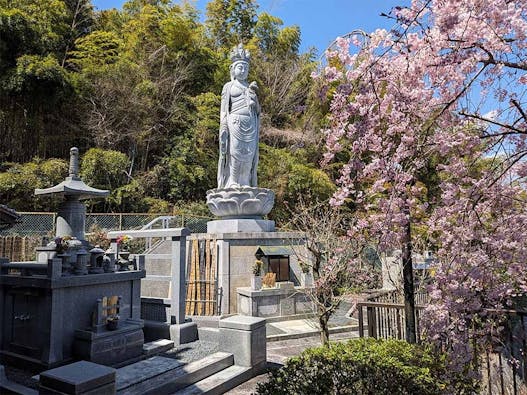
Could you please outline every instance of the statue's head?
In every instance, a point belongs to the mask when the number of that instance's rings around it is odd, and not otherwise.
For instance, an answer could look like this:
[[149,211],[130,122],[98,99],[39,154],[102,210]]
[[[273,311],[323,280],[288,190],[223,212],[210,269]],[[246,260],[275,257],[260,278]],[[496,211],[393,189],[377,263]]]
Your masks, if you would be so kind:
[[237,45],[239,46],[233,48],[231,52],[230,57],[232,62],[230,66],[230,70],[231,80],[246,80],[248,76],[250,56],[250,52],[244,49],[242,44]]

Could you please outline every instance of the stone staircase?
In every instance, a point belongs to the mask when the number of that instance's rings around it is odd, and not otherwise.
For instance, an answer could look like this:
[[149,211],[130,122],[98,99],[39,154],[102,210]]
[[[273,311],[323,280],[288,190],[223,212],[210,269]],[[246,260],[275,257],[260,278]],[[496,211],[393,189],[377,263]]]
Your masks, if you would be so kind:
[[145,268],[147,275],[141,282],[141,297],[162,298],[166,299],[170,298],[171,284],[171,268],[172,250],[171,241],[167,240],[162,240],[145,253]]
[[172,358],[158,356],[118,369],[116,375],[116,390],[118,395],[163,394],[222,394],[254,376],[252,368],[234,365],[234,358],[232,354],[224,352],[217,352],[200,360],[184,364]]

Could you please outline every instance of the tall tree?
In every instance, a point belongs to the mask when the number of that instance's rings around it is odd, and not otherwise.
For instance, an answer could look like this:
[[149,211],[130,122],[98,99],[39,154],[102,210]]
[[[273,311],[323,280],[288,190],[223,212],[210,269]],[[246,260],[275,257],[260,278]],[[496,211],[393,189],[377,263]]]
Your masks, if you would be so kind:
[[[43,157],[49,156],[52,151],[67,150],[63,147],[75,141],[74,131],[75,118],[66,120],[60,115],[68,112],[75,100],[71,100],[71,90],[67,75],[60,64],[61,52],[65,45],[64,33],[67,29],[67,9],[64,1],[56,0],[43,2],[26,0],[15,1],[0,1],[0,112],[2,119],[0,123],[0,158],[19,161],[27,160],[36,155]],[[56,132],[56,127],[64,129],[60,137]]]
[[65,0],[67,11],[67,17],[68,27],[65,35],[63,52],[61,62],[61,66],[64,67],[69,53],[73,48],[74,42],[79,38],[88,34],[93,29],[94,19],[93,7],[90,0]]
[[[379,30],[370,35],[366,43],[353,37],[351,43],[363,48],[357,55],[349,52],[349,40],[339,40],[336,50],[329,53],[330,62],[324,74],[331,97],[331,125],[327,132],[328,160],[347,147],[352,157],[343,167],[334,204],[342,204],[347,198],[368,208],[368,200],[372,198],[378,215],[357,219],[350,234],[378,234],[382,244],[388,247],[405,244],[414,212],[420,211],[416,180],[430,156],[441,155],[444,159],[435,170],[442,174],[441,197],[428,225],[438,256],[438,279],[433,285],[433,303],[427,324],[429,338],[438,341],[448,339],[453,367],[461,371],[469,369],[467,362],[477,351],[472,344],[481,346],[485,341],[469,343],[469,327],[474,334],[489,334],[495,321],[488,319],[488,309],[511,304],[511,296],[525,290],[525,284],[515,276],[511,282],[511,272],[525,276],[524,246],[516,240],[526,240],[523,223],[526,217],[523,184],[525,173],[526,100],[527,17],[525,0],[501,1],[452,0],[428,1],[414,0],[409,7],[395,7],[388,16],[398,23],[391,32]],[[474,171],[480,155],[494,155],[493,165],[484,171]]]
[[264,124],[282,128],[296,122],[304,112],[307,106],[307,100],[313,84],[310,75],[315,69],[312,52],[299,55],[299,47],[301,39],[301,34],[299,26],[283,26],[283,20],[265,13],[261,13],[254,29],[254,35],[249,44],[249,48],[253,49],[254,74],[258,80],[260,88],[262,106],[264,110],[262,118]]
[[256,11],[258,7],[255,0],[212,0],[207,4],[206,19],[205,24],[209,31],[215,46],[230,49],[231,47],[240,43],[246,44],[253,35],[253,31],[256,24],[257,15]]

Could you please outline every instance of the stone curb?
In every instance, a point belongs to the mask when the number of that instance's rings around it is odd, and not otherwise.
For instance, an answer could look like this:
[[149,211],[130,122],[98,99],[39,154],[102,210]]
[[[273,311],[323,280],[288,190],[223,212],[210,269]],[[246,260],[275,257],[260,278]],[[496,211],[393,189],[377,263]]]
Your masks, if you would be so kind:
[[[300,338],[318,336],[321,332],[318,330],[312,330],[312,331],[284,334],[271,335],[267,336],[267,343],[272,342],[284,340],[298,339]],[[353,325],[351,326],[344,326],[334,327],[329,329],[329,333],[333,334],[358,331],[359,328],[358,325]]]

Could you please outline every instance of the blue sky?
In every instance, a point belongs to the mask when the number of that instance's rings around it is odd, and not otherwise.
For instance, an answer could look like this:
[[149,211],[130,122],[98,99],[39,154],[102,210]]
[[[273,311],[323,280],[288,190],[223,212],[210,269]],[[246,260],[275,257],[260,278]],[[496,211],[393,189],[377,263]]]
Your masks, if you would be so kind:
[[[392,22],[386,18],[380,16],[381,12],[388,12],[393,6],[408,3],[404,0],[259,0],[259,12],[267,12],[282,19],[285,25],[299,25],[302,32],[302,39],[301,50],[305,51],[308,47],[315,47],[320,55],[336,37],[347,33],[355,29],[361,29],[369,33],[378,28],[388,28],[392,27]],[[125,0],[92,0],[93,4],[99,9],[116,8],[121,8]],[[204,14],[207,0],[193,0],[197,7]]]

